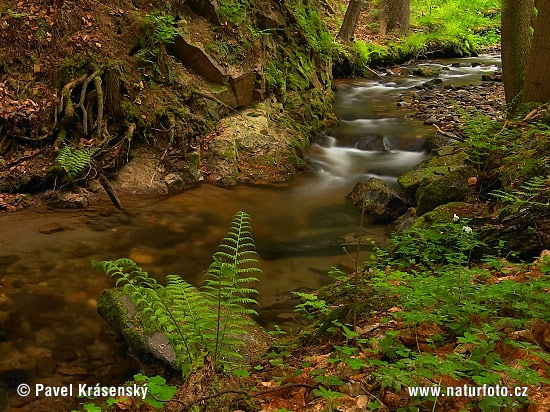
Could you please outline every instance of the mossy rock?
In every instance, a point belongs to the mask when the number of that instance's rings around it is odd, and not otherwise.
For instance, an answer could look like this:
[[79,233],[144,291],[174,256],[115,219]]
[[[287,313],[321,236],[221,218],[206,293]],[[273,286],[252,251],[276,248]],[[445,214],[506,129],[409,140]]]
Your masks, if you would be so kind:
[[413,75],[424,77],[435,77],[441,74],[441,67],[433,66],[419,66],[413,70]]
[[413,225],[413,227],[419,228],[432,226],[433,224],[453,222],[455,214],[461,218],[472,218],[476,221],[480,219],[486,219],[490,214],[489,206],[486,204],[462,202],[451,202],[437,207],[433,210],[424,214],[417,219]]
[[463,165],[452,170],[442,176],[436,177],[427,184],[420,187],[416,193],[417,209],[418,214],[421,215],[434,209],[438,206],[451,202],[461,201],[464,200],[470,191],[468,184],[468,179],[476,174],[474,167],[470,165]]
[[372,178],[367,181],[357,183],[355,187],[348,197],[357,208],[366,214],[374,217],[375,221],[387,222],[392,221],[407,211],[407,203],[397,192],[386,185],[382,180],[376,178]]
[[132,352],[140,361],[151,362],[160,362],[176,370],[176,355],[173,347],[169,341],[166,335],[153,326],[144,323],[140,318],[137,310],[130,298],[119,289],[106,289],[99,298],[97,308],[98,312],[113,329],[123,337]]
[[[130,350],[131,354],[137,358],[140,363],[147,364],[160,364],[174,370],[179,370],[176,360],[176,352],[164,332],[160,331],[158,325],[147,321],[140,317],[140,313],[129,297],[119,289],[114,288],[105,290],[99,299],[97,308],[98,312],[113,329],[123,337]],[[235,337],[246,343],[237,350],[243,357],[246,362],[250,362],[260,357],[269,349],[272,339],[266,331],[254,322],[242,329],[242,335]]]
[[421,186],[426,186],[445,175],[457,169],[465,166],[467,155],[463,149],[453,145],[442,148],[438,154],[433,153],[424,161],[419,164],[410,171],[398,178],[398,183],[411,200],[416,198],[417,192]]

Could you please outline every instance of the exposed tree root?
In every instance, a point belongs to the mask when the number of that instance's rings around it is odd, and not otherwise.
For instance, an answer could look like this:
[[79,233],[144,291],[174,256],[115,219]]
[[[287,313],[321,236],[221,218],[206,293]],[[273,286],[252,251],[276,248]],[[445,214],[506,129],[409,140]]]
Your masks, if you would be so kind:
[[88,85],[91,81],[95,79],[95,77],[101,74],[101,70],[97,70],[91,75],[87,77],[83,84],[79,103],[78,107],[82,112],[82,120],[84,135],[88,137],[88,112],[84,105]]
[[[68,83],[62,88],[60,102],[58,107],[55,113],[55,117],[53,129],[54,132],[60,128],[59,123],[63,124],[67,122],[66,117],[69,119],[74,116],[74,106],[70,97],[71,93],[74,88],[82,83],[86,80],[87,76],[86,73],[78,78]],[[64,113],[63,117],[61,118],[61,122],[59,121],[60,115]]]
[[101,140],[103,124],[103,115],[104,107],[102,81],[100,76],[94,76],[94,83],[96,88],[97,98],[97,107],[98,105],[97,114],[97,130],[98,140]]
[[226,108],[227,108],[231,111],[236,112],[234,113],[240,114],[236,109],[228,105],[222,101],[215,97],[209,94],[193,88],[192,93],[215,102]]

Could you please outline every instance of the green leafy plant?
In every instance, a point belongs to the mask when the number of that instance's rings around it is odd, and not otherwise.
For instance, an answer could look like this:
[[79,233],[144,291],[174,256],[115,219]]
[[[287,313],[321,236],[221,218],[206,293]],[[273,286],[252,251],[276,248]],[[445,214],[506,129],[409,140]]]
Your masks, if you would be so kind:
[[336,391],[333,391],[329,389],[322,387],[317,388],[319,389],[314,389],[313,392],[316,395],[325,398],[327,401],[328,410],[331,412],[333,411],[334,403],[338,398],[341,398],[345,396],[344,394]]
[[15,12],[11,9],[8,9],[7,12],[9,15],[11,17],[15,19],[21,19],[23,18],[28,15],[25,13],[19,13]]
[[258,272],[256,254],[250,226],[250,216],[243,212],[238,212],[233,218],[230,229],[222,241],[206,274],[204,287],[200,290],[176,275],[166,275],[166,286],[161,285],[157,281],[130,259],[120,259],[113,261],[93,262],[93,266],[116,278],[116,286],[122,286],[123,291],[128,294],[140,312],[141,316],[147,322],[165,333],[176,351],[177,361],[184,375],[202,362],[206,353],[210,354],[217,369],[228,369],[243,358],[237,351],[245,343],[238,336],[252,323],[250,316],[257,313],[248,306],[257,304],[256,300],[249,296],[258,294],[256,290],[246,285],[259,280],[253,274]]
[[236,337],[241,329],[249,323],[248,316],[258,314],[255,310],[248,308],[249,305],[257,305],[257,301],[249,296],[258,294],[256,290],[245,285],[260,281],[253,274],[261,272],[256,266],[258,262],[256,256],[255,247],[251,233],[250,216],[243,212],[238,212],[233,218],[230,229],[222,241],[207,272],[204,289],[204,294],[217,303],[215,347],[214,354],[214,363],[218,360],[220,355],[234,357],[241,357],[232,348],[242,344],[242,340]]
[[298,304],[295,309],[296,311],[304,313],[308,319],[312,319],[316,316],[326,314],[330,311],[329,310],[327,303],[314,294],[301,292],[292,292],[292,294],[302,299],[302,303]]
[[69,179],[74,179],[79,174],[88,168],[89,168],[94,155],[98,150],[98,148],[72,148],[67,145],[61,149],[56,159],[56,163],[65,171]]
[[547,190],[548,188],[548,180],[540,176],[535,176],[522,184],[519,189],[509,192],[498,190],[491,192],[492,196],[508,203],[519,206],[530,205],[549,206],[550,202],[550,195]]
[[[165,407],[167,401],[171,400],[176,393],[177,387],[172,385],[168,385],[165,379],[159,375],[151,377],[138,373],[134,377],[133,383],[147,386],[147,394],[144,400],[136,396],[131,399],[132,410],[139,411],[144,406],[149,410],[160,410]],[[106,407],[111,407],[128,402],[130,399],[125,396],[116,398],[111,396],[105,402]],[[101,412],[102,408],[94,403],[88,403],[82,406],[85,412]],[[71,412],[79,412],[77,409]]]
[[143,35],[140,40],[141,49],[135,55],[141,63],[153,65],[152,66],[156,72],[160,72],[159,62],[158,61],[161,48],[168,44],[172,43],[177,34],[175,27],[175,21],[173,16],[160,13],[162,12],[155,11],[144,18],[142,25]]
[[[454,222],[435,223],[428,227],[412,227],[400,233],[395,233],[391,239],[393,256],[409,264],[413,262],[429,267],[446,263],[455,263],[459,265],[468,264],[472,252],[483,244],[476,231],[469,226],[471,220],[456,216]],[[377,248],[377,260],[387,265],[387,253]]]

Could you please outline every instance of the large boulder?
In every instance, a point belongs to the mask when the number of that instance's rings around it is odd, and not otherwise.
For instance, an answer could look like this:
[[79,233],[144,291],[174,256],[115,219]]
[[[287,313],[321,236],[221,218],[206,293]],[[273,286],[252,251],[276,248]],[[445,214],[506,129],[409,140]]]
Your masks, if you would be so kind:
[[438,206],[451,202],[458,202],[462,201],[466,198],[470,191],[468,184],[468,179],[476,174],[475,169],[470,165],[463,165],[441,176],[437,177],[427,184],[420,187],[416,194],[417,208],[418,215],[421,215],[434,209]]
[[474,167],[467,163],[467,155],[462,147],[454,144],[439,148],[431,154],[429,158],[419,164],[415,168],[398,178],[398,183],[413,202],[418,206],[417,213],[421,215],[432,210],[438,206],[446,203],[463,201],[470,192],[469,183],[469,178],[476,176],[476,171]]
[[452,145],[433,153],[425,160],[417,165],[413,169],[399,177],[398,182],[401,187],[411,199],[415,199],[416,193],[419,188],[430,183],[434,180],[460,167],[464,166],[467,156],[464,150]]
[[348,197],[357,208],[369,215],[373,216],[376,221],[386,222],[394,220],[406,212],[408,207],[407,203],[397,192],[386,185],[382,180],[376,178],[372,178],[367,181],[357,183],[355,187]]
[[[124,338],[130,350],[130,354],[137,358],[140,363],[150,366],[166,366],[172,369],[178,369],[175,350],[164,332],[160,331],[157,325],[146,321],[128,296],[119,289],[106,289],[99,298],[97,308],[98,312],[115,331]],[[252,326],[243,328],[241,336],[236,337],[246,343],[238,350],[248,363],[259,357],[269,348],[272,339],[263,328],[253,322]]]

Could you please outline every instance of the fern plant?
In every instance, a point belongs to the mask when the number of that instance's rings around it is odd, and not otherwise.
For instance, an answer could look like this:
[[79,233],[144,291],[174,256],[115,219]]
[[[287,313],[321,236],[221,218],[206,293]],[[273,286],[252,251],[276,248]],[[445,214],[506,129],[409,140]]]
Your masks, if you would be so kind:
[[123,291],[128,295],[139,311],[141,318],[166,334],[176,352],[176,360],[184,376],[193,368],[202,362],[206,354],[210,355],[218,369],[228,369],[242,358],[237,349],[245,343],[239,337],[243,329],[252,324],[250,316],[257,313],[248,306],[258,303],[252,297],[258,292],[245,284],[259,280],[253,274],[258,272],[254,242],[251,235],[250,216],[243,212],[238,212],[234,217],[229,230],[214,255],[214,261],[206,272],[205,283],[201,291],[177,275],[166,275],[166,287],[160,284],[146,272],[130,259],[119,259],[114,261],[92,262],[93,266],[116,278],[116,286],[122,286]]
[[225,360],[241,357],[231,348],[242,344],[242,340],[236,338],[239,330],[249,322],[247,316],[257,314],[255,310],[248,308],[248,306],[257,304],[256,299],[249,297],[258,293],[255,289],[247,287],[249,283],[259,281],[252,275],[261,271],[255,266],[258,262],[253,239],[251,235],[250,216],[243,212],[238,212],[233,218],[230,229],[222,241],[214,255],[214,261],[208,269],[203,287],[204,293],[217,303],[216,329],[214,355],[215,364],[220,356]]
[[67,145],[63,147],[56,158],[56,162],[66,173],[69,178],[73,179],[80,173],[89,167],[94,154],[97,152],[98,148],[76,148],[74,149]]
[[519,189],[509,192],[498,190],[491,192],[491,195],[506,202],[519,206],[530,205],[549,206],[549,199],[547,195],[545,203],[535,200],[544,197],[544,194],[548,187],[548,183],[546,179],[540,176],[535,176],[522,184]]

